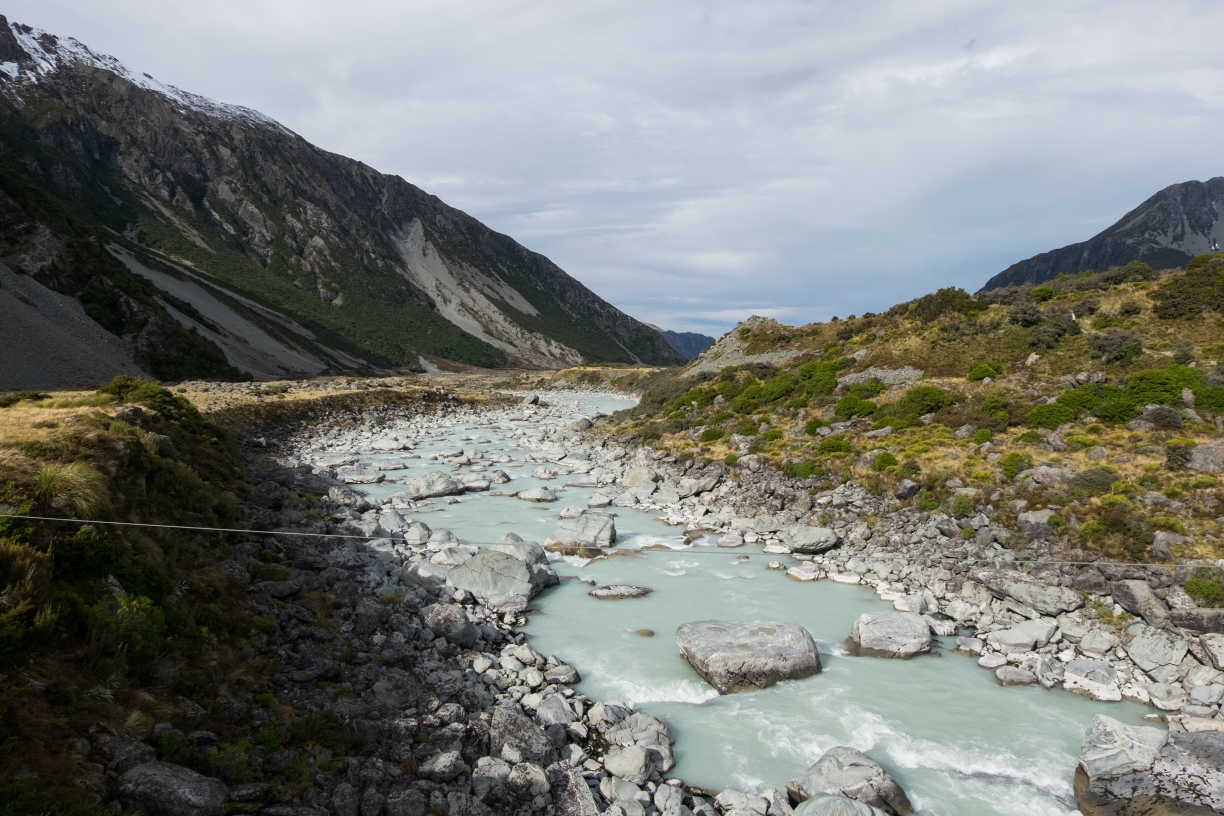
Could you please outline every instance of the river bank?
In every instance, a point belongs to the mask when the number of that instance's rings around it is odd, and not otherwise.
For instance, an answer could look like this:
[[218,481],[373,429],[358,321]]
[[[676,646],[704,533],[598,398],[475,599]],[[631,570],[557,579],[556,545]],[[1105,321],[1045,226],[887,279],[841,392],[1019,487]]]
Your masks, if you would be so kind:
[[[1176,576],[1131,565],[1057,563],[1050,545],[1036,541],[1023,551],[1001,547],[1002,532],[984,513],[963,526],[946,517],[894,508],[895,500],[849,485],[813,494],[809,486],[743,460],[740,468],[681,461],[667,453],[608,440],[579,420],[577,406],[482,410],[451,405],[416,416],[368,410],[321,428],[309,422],[263,434],[248,449],[266,471],[246,510],[258,527],[319,534],[324,542],[241,552],[234,565],[249,574],[272,562],[290,571],[279,581],[255,583],[261,614],[274,616],[285,635],[271,635],[263,653],[289,666],[273,684],[297,705],[338,716],[416,776],[411,783],[386,771],[376,782],[363,782],[361,762],[339,782],[325,775],[283,807],[356,807],[372,813],[409,814],[428,807],[457,814],[488,807],[564,813],[618,807],[626,813],[709,809],[715,805],[677,780],[659,787],[674,760],[670,729],[658,719],[572,691],[563,653],[550,660],[525,643],[532,626],[527,602],[556,577],[618,552],[601,516],[619,525],[633,510],[662,517],[678,534],[654,536],[651,545],[710,554],[758,551],[799,588],[815,582],[870,587],[901,614],[920,619],[933,636],[954,637],[1004,684],[1059,686],[1101,700],[1151,701],[1153,685],[1178,686],[1183,695],[1159,689],[1173,730],[1215,728],[1213,638],[1171,628],[1167,617],[1184,602],[1173,590]],[[572,495],[586,500],[556,517],[523,519],[520,530],[552,528],[553,570],[537,549],[510,538],[494,545],[493,526],[459,521],[463,504],[477,498],[511,507],[560,508]],[[495,592],[487,569],[461,589],[455,577],[481,556],[481,543],[517,562],[520,592]],[[300,593],[313,591],[337,598],[338,638],[328,640],[305,628]],[[507,754],[490,731],[499,711],[516,733],[547,735],[553,754]],[[374,668],[387,666],[434,693],[408,705]],[[719,803],[723,810],[761,808],[760,814],[789,812],[785,795],[740,800],[728,793]],[[316,686],[334,671],[350,685],[329,700]],[[527,456],[488,452],[494,436],[515,441]],[[1124,618],[1127,587],[1145,599],[1133,622]],[[1172,667],[1153,678],[1136,660],[1157,661],[1151,671]],[[337,533],[378,539],[371,542],[330,538]],[[605,780],[629,778],[634,791]],[[549,618],[550,595],[536,602]],[[528,503],[516,497],[527,492],[544,501]],[[450,529],[421,521],[446,518]],[[286,507],[286,491],[303,498]]]

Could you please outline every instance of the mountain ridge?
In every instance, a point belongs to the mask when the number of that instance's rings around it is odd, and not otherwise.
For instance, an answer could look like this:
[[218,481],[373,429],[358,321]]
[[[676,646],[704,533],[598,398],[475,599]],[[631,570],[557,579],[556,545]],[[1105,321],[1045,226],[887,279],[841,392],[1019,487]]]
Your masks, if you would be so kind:
[[[132,342],[154,320],[199,346],[216,344],[200,330],[163,309],[148,280],[141,315],[123,314],[131,284],[105,256],[121,248],[203,276],[212,285],[280,314],[306,331],[295,336],[334,371],[344,359],[375,367],[418,369],[421,354],[472,365],[556,368],[584,361],[671,364],[683,362],[662,335],[612,306],[546,258],[397,176],[382,174],[362,162],[321,149],[259,111],[209,100],[140,74],[70,38],[63,38],[0,18],[0,187],[9,199],[0,203],[0,258],[12,268],[86,304],[86,312]],[[71,244],[90,240],[89,263],[68,262]]]
[[1147,199],[1108,228],[1087,240],[1042,253],[1014,264],[989,279],[980,292],[1010,286],[1043,283],[1063,274],[1078,274],[1089,270],[1100,271],[1138,260],[1158,269],[1182,267],[1195,256],[1219,250],[1219,242],[1224,239],[1224,226],[1219,215],[1224,208],[1224,177],[1214,177],[1205,182],[1191,181],[1170,185]]

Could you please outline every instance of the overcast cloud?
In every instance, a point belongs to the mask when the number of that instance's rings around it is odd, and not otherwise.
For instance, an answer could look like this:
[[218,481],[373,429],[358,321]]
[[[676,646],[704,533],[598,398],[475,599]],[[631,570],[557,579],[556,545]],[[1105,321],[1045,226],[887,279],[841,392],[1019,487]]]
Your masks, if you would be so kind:
[[622,310],[666,328],[719,334],[753,312],[795,324],[881,309],[948,284],[973,290],[1017,259],[1090,237],[1167,184],[1223,174],[1224,92],[1224,4],[1210,0],[1003,3],[992,0],[669,2],[421,1],[324,3],[305,0],[18,0],[5,6],[9,19],[73,37],[173,86],[264,111],[314,143],[409,180],[550,258]]

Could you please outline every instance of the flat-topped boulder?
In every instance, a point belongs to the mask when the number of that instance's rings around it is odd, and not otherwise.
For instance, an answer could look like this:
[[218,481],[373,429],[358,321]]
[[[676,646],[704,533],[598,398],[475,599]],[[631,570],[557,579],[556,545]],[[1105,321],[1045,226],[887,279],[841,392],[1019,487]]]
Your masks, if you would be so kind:
[[1074,590],[1059,586],[1053,586],[1036,581],[1021,572],[1006,570],[981,570],[974,574],[975,580],[987,588],[992,594],[1001,599],[1011,599],[1041,614],[1053,616],[1080,608],[1085,604],[1082,595]]
[[1224,731],[1176,732],[1142,726],[1131,726],[1104,715],[1097,715],[1085,734],[1075,774],[1074,791],[1083,816],[1121,816],[1125,814],[1207,814],[1224,812]]
[[930,650],[931,642],[930,626],[922,616],[908,612],[891,612],[887,613],[863,613],[854,623],[847,644],[849,651],[854,655],[907,659]]
[[408,480],[405,484],[414,497],[418,499],[431,498],[444,496],[459,495],[465,492],[465,488],[447,474],[439,471],[432,471],[424,475]]
[[223,816],[226,812],[227,788],[219,779],[204,776],[190,769],[162,761],[155,761],[139,765],[123,774],[118,781],[118,798],[127,810],[151,816]]
[[539,568],[510,554],[493,550],[484,550],[453,569],[447,574],[445,582],[448,587],[469,591],[488,606],[499,611],[521,611],[546,583],[536,572]]
[[588,591],[590,596],[603,600],[617,600],[643,597],[653,591],[650,588],[624,585],[607,585]]
[[676,638],[682,656],[703,679],[722,694],[769,687],[783,680],[804,678],[820,672],[821,664],[815,642],[808,631],[797,624],[756,621],[705,620],[683,624],[677,629]]
[[802,774],[787,782],[787,793],[796,802],[804,802],[817,793],[837,794],[851,798],[895,816],[904,816],[914,810],[903,790],[884,770],[877,762],[861,752],[849,747],[839,746],[831,749]]
[[537,487],[517,493],[517,498],[526,501],[538,503],[546,503],[558,501],[557,495],[551,490],[542,487]]
[[799,525],[790,527],[780,531],[779,538],[793,552],[803,554],[817,554],[839,547],[842,542],[842,536],[830,527],[812,527]]
[[578,548],[607,548],[615,545],[617,533],[613,517],[604,513],[586,512],[581,515],[564,521],[545,541],[545,547],[549,549]]

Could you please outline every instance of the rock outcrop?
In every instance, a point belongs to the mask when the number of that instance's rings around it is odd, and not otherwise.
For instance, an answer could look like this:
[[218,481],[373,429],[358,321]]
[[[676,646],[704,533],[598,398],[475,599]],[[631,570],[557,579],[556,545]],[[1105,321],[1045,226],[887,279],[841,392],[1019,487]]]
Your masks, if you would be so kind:
[[741,622],[722,620],[705,620],[680,625],[675,636],[682,656],[702,678],[722,694],[769,687],[783,680],[808,677],[821,671],[820,659],[814,640],[805,629],[795,624],[757,621]]

